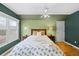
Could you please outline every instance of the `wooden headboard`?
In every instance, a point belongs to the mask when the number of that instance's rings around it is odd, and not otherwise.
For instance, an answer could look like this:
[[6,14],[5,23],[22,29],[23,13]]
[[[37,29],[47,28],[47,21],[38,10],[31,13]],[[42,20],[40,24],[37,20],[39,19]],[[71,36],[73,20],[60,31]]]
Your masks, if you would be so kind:
[[40,32],[40,31],[44,32],[44,35],[48,34],[45,32],[47,32],[46,29],[31,29],[31,35],[35,32],[33,31]]

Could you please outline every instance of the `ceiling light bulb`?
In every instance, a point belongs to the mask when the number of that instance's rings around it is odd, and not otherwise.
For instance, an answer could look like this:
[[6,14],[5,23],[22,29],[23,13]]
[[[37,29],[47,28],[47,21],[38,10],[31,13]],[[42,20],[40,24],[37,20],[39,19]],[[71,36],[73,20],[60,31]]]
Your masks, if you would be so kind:
[[44,15],[44,18],[48,17],[46,16],[48,15]]
[[46,9],[44,10],[45,14],[48,10]]

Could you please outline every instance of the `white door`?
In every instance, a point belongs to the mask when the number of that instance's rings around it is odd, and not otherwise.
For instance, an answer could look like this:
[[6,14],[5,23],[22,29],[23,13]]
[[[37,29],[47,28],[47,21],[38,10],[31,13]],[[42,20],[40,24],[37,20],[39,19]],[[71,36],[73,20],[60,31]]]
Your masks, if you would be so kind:
[[65,40],[65,22],[63,21],[56,21],[56,42],[60,42]]

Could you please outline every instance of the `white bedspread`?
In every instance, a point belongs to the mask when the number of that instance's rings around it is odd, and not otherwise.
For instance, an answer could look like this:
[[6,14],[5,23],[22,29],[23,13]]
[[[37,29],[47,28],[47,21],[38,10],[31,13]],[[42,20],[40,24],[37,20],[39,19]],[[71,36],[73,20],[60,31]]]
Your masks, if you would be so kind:
[[10,53],[9,56],[63,56],[64,54],[63,53],[55,43],[51,41],[48,37],[44,35],[45,36],[37,36],[31,35],[33,36],[30,36],[23,41],[16,45]]

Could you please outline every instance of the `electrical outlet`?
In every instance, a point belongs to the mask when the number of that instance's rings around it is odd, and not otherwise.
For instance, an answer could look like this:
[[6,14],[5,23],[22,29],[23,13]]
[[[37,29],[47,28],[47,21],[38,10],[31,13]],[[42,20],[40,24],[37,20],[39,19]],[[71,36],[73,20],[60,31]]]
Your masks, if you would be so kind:
[[76,41],[73,42],[76,43]]

